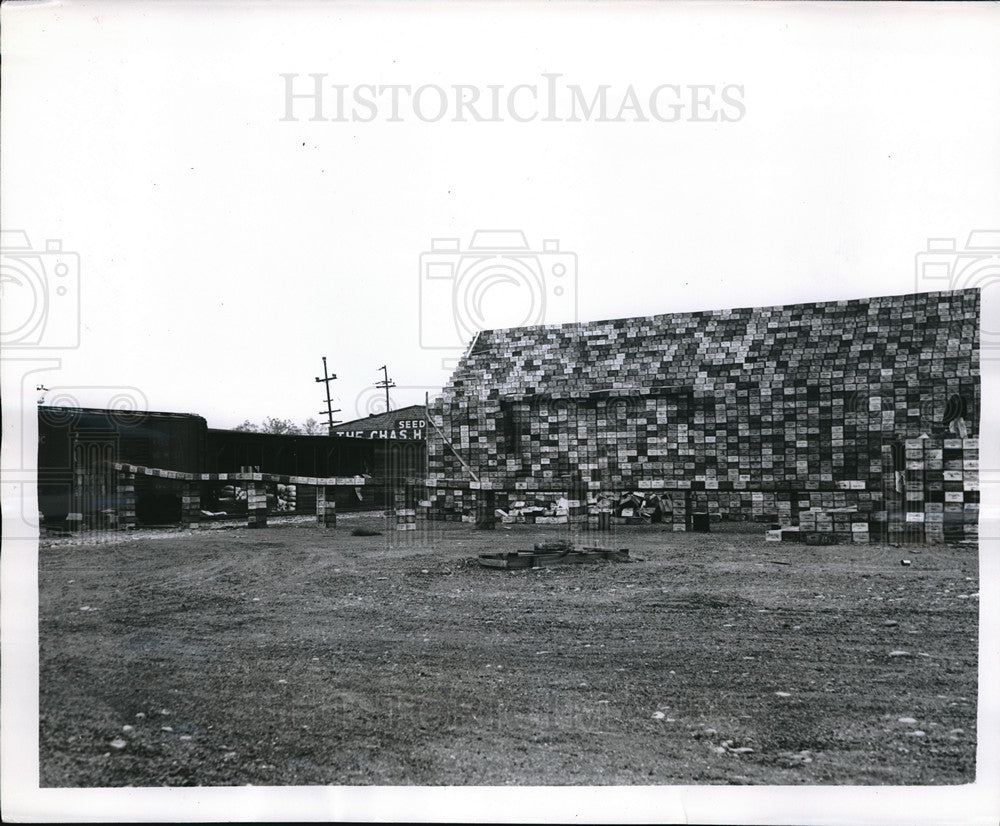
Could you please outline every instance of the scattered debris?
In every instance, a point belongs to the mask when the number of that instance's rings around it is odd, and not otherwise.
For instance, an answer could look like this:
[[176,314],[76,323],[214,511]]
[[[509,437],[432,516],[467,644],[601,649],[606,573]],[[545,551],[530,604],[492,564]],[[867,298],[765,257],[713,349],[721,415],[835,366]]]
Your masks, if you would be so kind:
[[508,569],[518,569],[537,568],[548,565],[561,564],[591,563],[604,561],[617,562],[631,562],[628,549],[613,549],[590,547],[575,548],[570,542],[564,541],[536,543],[533,550],[502,553],[479,554],[479,564],[484,567]]

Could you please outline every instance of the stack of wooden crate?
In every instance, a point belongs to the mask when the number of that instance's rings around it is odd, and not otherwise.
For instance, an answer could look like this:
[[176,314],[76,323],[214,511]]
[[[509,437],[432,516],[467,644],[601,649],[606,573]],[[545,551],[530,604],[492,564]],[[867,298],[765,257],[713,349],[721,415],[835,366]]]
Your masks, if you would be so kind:
[[195,525],[200,521],[201,515],[201,503],[199,485],[194,482],[184,482],[181,493],[181,523],[187,525]]
[[[526,493],[576,488],[592,493],[690,493],[713,518],[793,521],[803,508],[833,510],[853,504],[875,510],[886,483],[885,448],[890,442],[927,436],[942,440],[957,417],[974,438],[979,422],[979,294],[977,289],[832,302],[682,314],[482,332],[430,411],[445,439],[432,427],[428,441],[428,481],[433,491],[431,509],[447,515],[475,510],[476,488],[464,488],[470,476],[452,448],[492,490]],[[841,493],[859,496],[851,504],[837,499]]]
[[136,514],[136,477],[134,472],[122,471],[117,474],[118,481],[119,527],[124,528],[131,528],[135,526],[137,521]]
[[336,498],[336,488],[319,485],[315,489],[315,495],[317,523],[324,528],[332,527],[336,527],[337,523]]
[[846,543],[851,542],[865,544],[870,542],[871,535],[870,530],[871,514],[858,511],[856,508],[838,508],[830,509],[816,508],[799,513],[799,527],[802,534],[829,534],[831,541]]
[[978,539],[979,501],[979,438],[956,438],[934,439],[908,439],[905,443],[906,466],[903,483],[896,496],[887,501],[887,508],[877,516],[890,540],[900,540],[918,535],[932,542]]
[[247,497],[248,519],[247,525],[252,528],[267,527],[267,501],[266,488],[262,481],[252,480],[247,485]]

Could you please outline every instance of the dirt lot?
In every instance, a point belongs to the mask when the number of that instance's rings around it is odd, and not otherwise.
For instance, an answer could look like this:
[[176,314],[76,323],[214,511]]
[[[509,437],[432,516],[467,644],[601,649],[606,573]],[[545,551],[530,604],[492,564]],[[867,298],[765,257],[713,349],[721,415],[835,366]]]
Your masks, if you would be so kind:
[[380,516],[351,516],[326,533],[312,524],[137,534],[124,543],[45,543],[40,551],[40,757],[42,786],[362,784],[956,784],[974,781],[978,580],[975,548],[810,547],[765,542],[758,526],[752,533],[681,534],[622,528],[601,543],[626,548],[643,561],[505,571],[481,569],[473,560],[480,551],[530,549],[534,542],[565,537],[565,528],[522,526],[490,532],[434,523],[430,533],[351,537],[352,527],[384,528]]

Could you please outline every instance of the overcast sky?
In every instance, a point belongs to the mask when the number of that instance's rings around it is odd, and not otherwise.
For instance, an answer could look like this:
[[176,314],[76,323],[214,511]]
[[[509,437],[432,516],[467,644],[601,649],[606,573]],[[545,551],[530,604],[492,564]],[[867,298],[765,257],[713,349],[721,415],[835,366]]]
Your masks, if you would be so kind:
[[[80,344],[76,349],[49,351],[61,364],[36,377],[51,389],[48,400],[97,406],[134,397],[148,409],[197,412],[218,428],[273,416],[302,421],[322,410],[321,355],[338,376],[332,391],[344,421],[379,409],[381,364],[395,381],[394,406],[415,403],[442,386],[478,307],[486,327],[903,293],[932,288],[915,276],[915,256],[931,237],[958,237],[1000,224],[1000,70],[994,26],[977,25],[977,8],[699,5],[452,5],[446,8],[360,4],[266,7],[75,3],[7,6],[4,23],[3,228],[26,231],[36,249],[52,238],[79,256]],[[530,256],[493,272],[470,273],[469,243],[479,229],[523,230]],[[336,86],[345,87],[344,119],[318,121],[310,99],[292,100],[293,120],[286,120],[286,73],[296,94],[313,90],[310,73],[322,74],[324,117],[336,118]],[[456,84],[482,91],[479,115],[456,123],[453,100],[438,121],[438,88],[451,95]],[[356,89],[365,85],[427,87],[417,104],[404,92],[394,121],[387,90],[372,105],[351,105]],[[608,119],[571,117],[572,85],[588,100],[606,86]],[[543,121],[546,74],[556,74],[561,119]],[[508,278],[519,268],[538,274],[538,295]],[[436,237],[460,240],[442,256],[422,259]],[[45,334],[57,345],[56,324],[70,323],[54,309]],[[490,121],[489,86],[499,87],[499,117]],[[431,278],[431,262],[466,276]],[[562,295],[555,296],[554,264],[564,265]],[[615,120],[631,86],[638,104]],[[564,256],[544,251],[553,238]]]

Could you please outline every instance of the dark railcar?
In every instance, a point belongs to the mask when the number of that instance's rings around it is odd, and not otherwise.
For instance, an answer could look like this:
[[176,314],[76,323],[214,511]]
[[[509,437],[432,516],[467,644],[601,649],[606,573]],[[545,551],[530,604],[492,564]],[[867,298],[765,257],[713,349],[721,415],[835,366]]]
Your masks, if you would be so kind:
[[281,435],[209,428],[207,432],[207,460],[205,472],[222,473],[237,472],[247,467],[254,467],[263,472],[316,477],[359,475],[370,473],[370,452],[365,449],[365,440],[336,438],[325,436]]
[[[348,437],[278,435],[208,428],[204,417],[192,414],[39,406],[39,507],[45,527],[65,527],[69,514],[82,514],[84,527],[111,527],[122,504],[117,501],[117,476],[111,464],[119,462],[193,473],[226,473],[254,467],[263,472],[314,477],[365,476],[366,486],[338,490],[338,506],[345,509],[381,507],[391,500],[391,490],[407,480],[424,477],[426,464],[425,443]],[[139,525],[176,524],[181,518],[181,488],[175,481],[139,475],[135,480],[135,516]],[[223,491],[224,485],[205,483],[201,485],[202,507],[215,511],[232,510],[234,491]],[[293,510],[306,514],[315,508],[315,489],[298,485]],[[268,493],[276,507],[282,491],[274,490]],[[228,493],[228,505],[221,501]]]
[[[116,475],[110,463],[123,462],[190,472],[201,472],[205,462],[207,424],[204,418],[192,414],[57,407],[39,406],[38,482],[39,508],[45,525],[64,525],[69,514],[81,513],[87,526],[100,527],[106,515],[117,510]],[[137,520],[145,524],[176,521],[180,513],[180,498],[175,486],[160,480],[142,477],[136,479]]]
[[[338,490],[337,503],[341,509],[359,509],[384,506],[391,498],[390,489],[410,479],[424,477],[426,470],[426,450],[424,441],[401,442],[380,439],[320,436],[291,436],[228,430],[208,429],[207,434],[207,471],[212,472],[237,472],[245,468],[257,468],[264,472],[305,476],[363,476],[367,479],[364,488]],[[296,498],[296,511],[307,513],[314,504],[314,491],[303,488]],[[212,492],[206,490],[203,494],[211,500]]]

